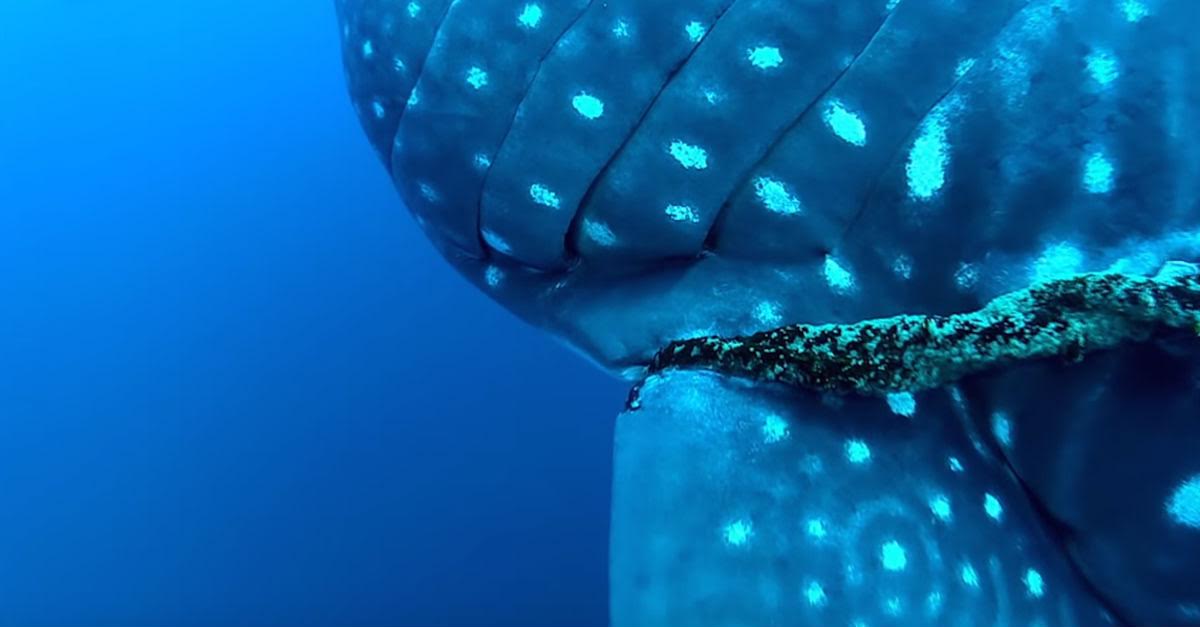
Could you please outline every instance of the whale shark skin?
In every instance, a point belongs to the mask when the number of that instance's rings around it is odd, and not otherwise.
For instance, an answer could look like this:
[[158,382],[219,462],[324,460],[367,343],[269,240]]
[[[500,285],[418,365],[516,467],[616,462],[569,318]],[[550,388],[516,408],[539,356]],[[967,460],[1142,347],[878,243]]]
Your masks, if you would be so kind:
[[[816,624],[853,624],[865,615],[917,624],[1042,624],[1052,608],[1065,624],[1190,624],[1194,619],[1195,577],[1200,544],[1195,450],[1200,438],[1195,409],[1200,388],[1200,267],[1176,262],[1151,278],[1108,274],[1049,281],[998,299],[981,311],[949,317],[900,317],[851,325],[791,326],[753,336],[679,341],[661,350],[618,421],[613,544],[613,608],[628,612],[624,624],[696,624],[717,605],[755,625],[804,608]],[[807,601],[782,610],[778,590],[808,577]],[[975,564],[985,552],[992,579],[982,598]],[[890,567],[886,554],[905,555],[916,545],[924,561],[916,570],[898,557]],[[943,614],[946,599],[965,597],[961,615]],[[864,570],[863,551],[879,550],[882,562]],[[675,541],[658,550],[667,537],[694,539],[708,532],[708,542]],[[1009,588],[1023,589],[1025,603],[1011,604]],[[999,537],[1022,555],[1000,556]],[[1052,558],[1059,543],[1072,558]],[[959,556],[959,564],[946,564],[945,553]],[[794,513],[807,512],[803,527]]]
[[1200,21],[1200,7],[1187,0],[924,0],[673,2],[536,3],[508,0],[462,0],[456,3],[347,0],[338,4],[353,102],[408,208],[454,265],[505,306],[614,369],[637,366],[669,341],[693,335],[741,335],[791,322],[847,322],[899,314],[947,313],[971,309],[1035,279],[1116,268],[1152,273],[1168,259],[1192,259],[1200,252],[1197,195],[1200,71],[1190,25]]
[[985,625],[1116,624],[1116,620],[1086,587],[1022,493],[1022,487],[996,463],[977,452],[955,423],[928,422],[927,417],[953,415],[956,400],[944,391],[917,395],[918,414],[911,420],[892,415],[886,404],[852,398],[833,405],[817,396],[785,388],[760,389],[711,373],[672,371],[651,377],[643,391],[641,408],[619,417],[614,492],[612,571],[613,623],[624,625]]
[[[792,324],[849,324],[890,316],[959,314],[1036,283],[1097,271],[1152,276],[1172,260],[1200,260],[1200,15],[1200,4],[1187,0],[455,0],[337,0],[350,97],[366,133],[409,211],[449,262],[502,305],[613,371],[638,380],[659,349],[686,338],[744,336]],[[618,420],[613,543],[613,623],[655,625],[656,616],[694,616],[703,625],[704,608],[721,606],[725,624],[945,624],[1200,625],[1200,429],[1196,425],[1194,341],[1172,338],[1088,356],[1081,364],[1038,359],[971,376],[944,389],[871,401],[822,398],[802,389],[785,392],[723,374],[652,374],[661,396]],[[722,492],[751,484],[787,493],[754,502],[789,517],[818,501],[837,509],[843,525],[866,513],[853,509],[895,486],[913,533],[949,534],[923,491],[936,481],[977,538],[956,527],[945,547],[971,558],[912,553],[912,570],[886,568],[881,535],[860,546],[830,530],[831,543],[860,557],[860,575],[801,572],[814,555],[800,530],[709,506],[733,503]],[[846,434],[827,425],[834,420],[862,425],[856,440],[893,442],[874,473],[806,484],[794,451],[804,437],[829,444],[819,456],[845,465]],[[792,438],[780,458],[761,459],[751,408],[770,408]],[[635,503],[686,486],[691,527]],[[944,469],[926,457],[953,448],[973,470],[968,492],[945,483]],[[899,571],[929,581],[876,599],[853,587]],[[654,561],[682,546],[702,565],[691,588]],[[894,406],[911,415],[913,434],[890,435],[877,414]],[[978,491],[991,491],[1008,514],[997,531]],[[650,452],[667,445],[674,453],[698,447],[705,464]],[[928,611],[932,580],[944,587],[942,611]],[[752,550],[728,554],[730,534]],[[694,413],[705,403],[728,411]],[[1035,566],[1033,555],[1058,551]]]

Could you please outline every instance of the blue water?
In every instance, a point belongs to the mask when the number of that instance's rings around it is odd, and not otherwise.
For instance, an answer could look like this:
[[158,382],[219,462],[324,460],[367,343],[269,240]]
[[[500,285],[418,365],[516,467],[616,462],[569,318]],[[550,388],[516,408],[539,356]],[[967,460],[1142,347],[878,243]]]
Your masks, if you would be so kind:
[[625,388],[538,331],[526,327],[452,273],[405,214],[353,117],[344,89],[332,3],[230,0],[200,2],[9,0],[0,4],[0,469],[0,625],[597,625],[606,622],[606,559],[612,418],[622,405]]

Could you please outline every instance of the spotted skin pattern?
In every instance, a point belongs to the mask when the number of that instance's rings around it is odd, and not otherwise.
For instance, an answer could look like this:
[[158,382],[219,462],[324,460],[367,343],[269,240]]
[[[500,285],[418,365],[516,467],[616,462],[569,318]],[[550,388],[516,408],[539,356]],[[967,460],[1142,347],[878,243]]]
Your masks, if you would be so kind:
[[[660,348],[691,338],[747,336],[789,325],[850,324],[891,317],[957,315],[1039,282],[1099,271],[1152,277],[1171,260],[1200,261],[1200,37],[1200,3],[1188,0],[414,0],[335,0],[351,100],[370,143],[384,161],[404,203],[436,247],[462,274],[520,317],[559,336],[605,367],[637,381]],[[1193,344],[1165,347],[1156,341],[1086,357],[1081,364],[1025,362],[959,381],[950,405],[928,413],[930,392],[894,391],[871,407],[921,432],[913,448],[945,455],[983,482],[972,488],[979,510],[963,510],[960,493],[916,494],[919,484],[941,471],[880,442],[870,430],[827,440],[824,452],[762,467],[762,486],[796,491],[793,471],[839,451],[902,478],[904,512],[955,525],[996,509],[977,492],[993,491],[1004,525],[1037,539],[1065,566],[997,554],[1001,578],[985,553],[936,571],[939,582],[1005,582],[991,597],[958,595],[936,616],[917,615],[911,589],[883,597],[849,596],[846,575],[802,572],[779,555],[753,552],[780,533],[763,513],[731,510],[701,526],[674,529],[675,540],[704,551],[743,548],[744,599],[791,611],[786,622],[817,625],[1102,624],[1091,609],[1107,606],[1117,624],[1200,625],[1200,470]],[[852,548],[833,519],[804,522],[804,531],[834,539],[884,577],[933,569],[910,537],[897,539],[905,558],[881,535]],[[825,428],[799,399],[795,408],[773,408],[780,420],[745,428],[786,448]],[[822,502],[879,498],[881,479],[807,486],[805,493]],[[614,586],[614,623],[640,626],[661,609]],[[1113,383],[1136,362],[1162,376],[1153,395]],[[725,393],[697,374],[672,388],[680,403]],[[618,444],[661,447],[667,435],[630,428]],[[643,480],[682,475],[667,461],[635,465]],[[1017,593],[1076,608],[1026,614]],[[703,498],[740,479],[710,468]],[[684,612],[696,597],[656,595],[657,601]],[[751,456],[749,440],[725,440],[727,456]],[[622,486],[633,477],[618,477],[615,511],[624,511]],[[1005,467],[1020,476],[1024,492],[1005,483]]]
[[[1067,366],[1055,361],[1034,361],[968,380],[962,385],[963,410],[973,423],[967,427],[1018,474],[1031,495],[1059,532],[1059,538],[1079,570],[1134,625],[1193,625],[1200,622],[1195,610],[1200,591],[1197,579],[1200,532],[1187,512],[1200,512],[1200,494],[1185,489],[1200,471],[1200,435],[1195,408],[1200,406],[1200,339],[1193,335],[1139,344],[1089,357],[1081,364]],[[997,411],[1005,420],[997,424]]]
[[[510,134],[515,138],[541,136],[542,142],[510,141],[504,145],[487,180],[481,210],[481,227],[512,243],[512,255],[521,262],[536,268],[559,269],[566,263],[565,238],[596,174],[619,150],[670,81],[673,69],[683,64],[698,46],[685,27],[692,23],[707,31],[726,11],[733,0],[696,0],[686,3],[614,0],[594,4],[544,63],[519,109]],[[561,196],[565,206],[548,212],[530,204],[526,190],[533,184],[545,185]],[[633,19],[625,31],[613,32],[617,21]],[[610,238],[586,238],[594,246],[604,247]],[[669,158],[666,145],[654,147],[662,158]],[[603,215],[589,222],[613,227]],[[662,42],[660,46],[646,47],[646,41]],[[581,94],[595,100],[575,101]],[[611,239],[620,240],[622,234],[613,232]]]
[[[865,48],[888,17],[882,1],[850,3],[807,2],[783,4],[774,0],[737,1],[709,33],[692,58],[659,97],[650,115],[598,179],[594,196],[580,209],[582,217],[610,224],[622,244],[606,248],[574,233],[568,244],[585,257],[602,264],[612,259],[656,259],[694,256],[702,247],[725,201],[786,128],[843,73],[849,55]],[[705,149],[712,167],[699,170],[682,167],[662,151],[674,141],[685,141]],[[670,219],[662,209],[673,204],[688,206],[695,217],[684,226]],[[737,123],[738,133],[729,133],[729,122]]]
[[421,75],[427,55],[450,4],[450,0],[420,0],[416,2],[336,2],[342,30],[343,55],[352,99],[362,125],[372,145],[385,163],[390,163],[392,146],[400,118],[406,107],[413,87]]
[[[908,313],[939,314],[968,310],[1038,279],[1105,270],[1153,273],[1167,260],[1200,257],[1200,214],[1196,203],[1200,156],[1191,139],[1200,135],[1200,44],[1187,25],[1200,23],[1200,6],[1189,0],[858,0],[852,2],[739,0],[600,3],[463,0],[453,3],[338,0],[351,95],[376,147],[391,159],[391,173],[406,204],[449,260],[501,303],[615,370],[640,365],[670,341],[702,334],[739,335],[775,327],[752,314],[768,300],[788,322],[841,323]],[[485,275],[492,265],[512,270],[502,288],[490,286]],[[553,193],[558,203],[539,202],[535,188]],[[541,13],[534,27],[523,19],[535,5]],[[374,117],[375,103],[384,103],[384,119]],[[397,73],[389,55],[409,69]]]
[[[799,389],[753,388],[715,373],[671,370],[651,377],[643,388],[641,407],[621,415],[617,422],[611,567],[612,619],[615,625],[901,625],[1098,626],[1122,624],[1098,601],[1042,523],[1018,484],[985,449],[980,454],[955,422],[956,400],[944,390],[919,394],[915,419],[900,418],[875,399],[852,398],[829,400]],[[772,420],[784,426],[763,431]]]
[[540,18],[536,28],[531,28],[521,19],[527,2],[511,0],[453,2],[433,43],[423,72],[412,89],[417,98],[405,109],[393,144],[392,167],[402,198],[433,230],[445,236],[451,244],[471,254],[480,254],[485,243],[480,239],[478,211],[487,171],[476,167],[476,155],[486,155],[496,168],[495,157],[505,142],[515,114],[537,75],[542,58],[557,47],[590,4],[587,0],[562,0]]

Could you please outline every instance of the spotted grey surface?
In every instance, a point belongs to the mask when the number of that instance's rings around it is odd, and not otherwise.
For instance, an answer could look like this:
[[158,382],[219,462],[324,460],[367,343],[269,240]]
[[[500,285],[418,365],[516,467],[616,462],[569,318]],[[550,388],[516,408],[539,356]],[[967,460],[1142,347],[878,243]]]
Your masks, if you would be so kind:
[[739,335],[789,322],[846,322],[901,313],[945,313],[970,308],[1037,279],[1107,269],[1153,273],[1165,260],[1200,255],[1199,154],[1192,141],[1200,132],[1199,4],[1186,0],[682,0],[676,1],[338,0],[352,101],[406,204],[449,259],[497,300],[614,369],[642,363],[669,340],[704,334]]
[[924,626],[1096,626],[1118,624],[1081,579],[1029,503],[1017,481],[982,447],[978,449],[956,424],[938,419],[961,412],[961,396],[941,391],[885,402],[875,399],[826,399],[795,389],[753,388],[711,373],[675,371],[653,376],[643,389],[641,407],[618,418],[611,581],[614,624],[647,626],[700,625]]
[[[793,323],[845,323],[900,314],[946,314],[977,309],[997,295],[1074,273],[1100,271],[1154,274],[1169,260],[1200,260],[1200,3],[1190,0],[336,0],[352,103],[406,205],[448,261],[520,317],[561,337],[604,366],[637,377],[656,350],[683,337],[744,335]],[[1014,623],[996,622],[997,597],[977,607],[990,624],[1096,625],[1088,608],[1100,603],[1131,624],[1200,624],[1200,458],[1194,408],[1199,381],[1189,350],[1157,346],[1074,365],[1035,363],[974,380],[957,391],[972,420],[913,447],[940,455],[966,438],[996,450],[1007,436],[1018,448],[980,460],[979,489],[1007,490],[1011,525],[1062,550],[1041,568],[1017,548],[999,557]],[[1046,614],[1021,593],[1020,568],[1037,568],[1054,602],[1078,614]],[[875,618],[847,614],[821,576],[828,611],[865,625],[900,623],[888,598],[872,599]],[[879,486],[866,480],[831,491],[811,486],[814,499],[868,500]],[[951,424],[957,408],[897,396],[896,407],[929,407],[925,424]],[[723,546],[720,531],[676,528],[699,551]],[[799,413],[785,416],[792,434],[831,440]],[[724,520],[733,537],[763,538],[762,522]],[[899,476],[933,477],[934,467],[907,456]],[[1158,377],[1152,394],[1128,382],[1131,369]],[[778,596],[808,612],[807,591],[791,587]],[[638,624],[628,605],[615,601],[617,623]],[[793,613],[777,624],[837,624]],[[991,576],[989,557],[971,562],[981,580]],[[1023,491],[1004,483],[1005,465],[1021,477]],[[678,471],[664,463],[642,468],[656,477]],[[1066,559],[1082,580],[1063,575],[1057,559]],[[864,417],[855,404],[839,411],[850,421]],[[949,565],[938,575],[951,586],[955,573]],[[736,483],[737,476],[712,474],[717,483]]]

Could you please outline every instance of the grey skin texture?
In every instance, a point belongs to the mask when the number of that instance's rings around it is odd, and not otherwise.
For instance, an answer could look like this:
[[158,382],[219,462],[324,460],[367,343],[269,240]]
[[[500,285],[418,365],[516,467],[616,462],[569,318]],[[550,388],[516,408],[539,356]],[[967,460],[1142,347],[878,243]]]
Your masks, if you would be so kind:
[[[496,301],[613,372],[637,381],[664,347],[695,338],[749,336],[793,325],[850,325],[897,316],[953,316],[981,310],[1000,296],[1089,272],[1148,278],[1200,258],[1200,3],[1184,0],[344,0],[336,1],[351,99],[367,134],[406,206],[445,258]],[[972,523],[992,544],[1019,543],[996,553],[1005,587],[991,586],[991,559],[960,525],[945,549],[968,553],[991,602],[963,590],[953,612],[917,614],[918,587],[904,588],[903,618],[892,605],[857,616],[863,596],[833,594],[832,574],[822,574],[830,618],[790,611],[803,595],[805,554],[761,544],[769,529],[760,514],[737,580],[700,599],[689,586],[659,587],[655,602],[697,618],[672,624],[921,625],[1065,624],[1200,625],[1200,441],[1193,337],[1180,337],[1146,334],[1135,344],[1068,358],[1026,359],[956,376],[925,393],[892,390],[885,400],[826,396],[817,412],[814,392],[796,387],[777,399],[770,383],[748,383],[735,373],[657,373],[670,392],[618,422],[613,549],[613,623],[654,625],[659,612],[637,593],[634,554],[652,555],[662,533],[704,555],[725,549],[724,522],[702,530],[695,520],[733,515],[711,509],[742,471],[706,455],[752,460],[755,454],[727,392],[748,408],[772,402],[794,438],[825,438],[825,457],[835,457],[841,432],[830,433],[828,420],[860,425],[866,443],[882,407],[913,415],[911,439],[894,440],[884,473],[810,485],[782,460],[755,467],[763,486],[808,496],[775,501],[779,516],[797,516],[809,501],[838,506],[843,523],[889,485],[903,492],[907,521],[919,517],[922,483],[946,482],[928,455],[971,445],[974,488],[951,494],[954,508],[978,519],[978,489],[1004,490],[1009,536]],[[1020,565],[1036,561],[1019,547],[1042,547],[1046,600],[1071,610],[1018,606]],[[640,492],[677,479],[690,496],[658,511],[626,516]],[[704,608],[763,597],[752,577],[777,571],[781,602],[704,617]],[[712,436],[702,465],[637,453]],[[914,556],[913,568],[951,589],[953,561],[937,566]],[[677,527],[652,522],[679,510]],[[656,534],[617,533],[644,524]],[[881,547],[843,545],[867,556]],[[688,413],[703,405],[726,410]]]
[[884,403],[854,397],[833,402],[796,388],[754,386],[704,371],[671,371],[651,376],[643,390],[641,408],[618,417],[611,588],[614,624],[656,626],[683,625],[1108,625],[1115,621],[1086,586],[1011,475],[992,459],[976,451],[957,423],[936,419],[959,411],[957,397],[941,390],[917,395],[918,414],[911,418],[895,416]]

